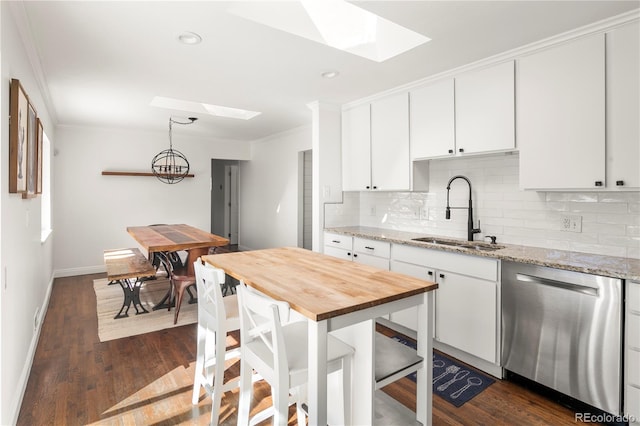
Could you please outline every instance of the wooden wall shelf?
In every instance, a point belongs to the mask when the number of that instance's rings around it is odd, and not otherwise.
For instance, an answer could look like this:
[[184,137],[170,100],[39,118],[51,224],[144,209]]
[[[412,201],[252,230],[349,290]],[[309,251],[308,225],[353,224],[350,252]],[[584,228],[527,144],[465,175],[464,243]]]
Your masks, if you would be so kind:
[[[123,171],[102,171],[102,175],[111,176],[150,176],[155,177],[156,175],[151,172],[143,172]],[[192,178],[196,175],[193,174],[188,174],[184,177]],[[169,176],[171,175],[166,175]]]

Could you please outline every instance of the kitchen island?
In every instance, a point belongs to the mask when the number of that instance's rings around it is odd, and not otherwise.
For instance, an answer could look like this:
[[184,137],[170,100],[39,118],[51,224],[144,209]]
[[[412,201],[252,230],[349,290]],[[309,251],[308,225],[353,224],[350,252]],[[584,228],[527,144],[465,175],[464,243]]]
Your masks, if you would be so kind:
[[376,318],[404,309],[416,307],[421,320],[417,332],[417,354],[423,358],[422,365],[417,371],[417,420],[424,425],[431,425],[432,337],[432,320],[433,292],[438,286],[433,282],[346,261],[300,248],[278,248],[243,252],[203,256],[204,261],[223,270],[228,274],[274,299],[287,301],[292,308],[307,318],[309,352],[309,425],[327,424],[327,375],[326,356],[327,334],[331,332],[355,348],[352,379],[354,384],[352,411],[353,424],[374,424],[374,392],[376,384],[374,376],[375,332]]

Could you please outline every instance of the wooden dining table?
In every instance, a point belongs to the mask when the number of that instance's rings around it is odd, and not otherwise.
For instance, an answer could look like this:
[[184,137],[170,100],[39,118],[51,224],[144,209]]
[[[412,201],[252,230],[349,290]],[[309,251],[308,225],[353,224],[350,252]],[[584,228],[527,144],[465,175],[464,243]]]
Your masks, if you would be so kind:
[[437,287],[436,283],[332,257],[300,248],[274,248],[270,249],[204,256],[206,262],[272,298],[288,302],[291,308],[306,317],[308,326],[308,379],[309,425],[327,425],[327,336],[330,332],[354,347],[352,415],[353,424],[370,425],[374,423],[375,363],[375,319],[414,306],[418,308],[417,352],[424,360],[417,372],[416,419],[424,425],[431,425],[432,409],[432,327],[433,292]]
[[150,254],[156,252],[174,252],[186,250],[188,252],[187,265],[187,275],[194,275],[193,263],[197,258],[207,254],[210,248],[228,245],[229,241],[228,239],[199,229],[189,225],[183,224],[172,224],[170,225],[158,225],[136,226],[127,227],[127,232]]

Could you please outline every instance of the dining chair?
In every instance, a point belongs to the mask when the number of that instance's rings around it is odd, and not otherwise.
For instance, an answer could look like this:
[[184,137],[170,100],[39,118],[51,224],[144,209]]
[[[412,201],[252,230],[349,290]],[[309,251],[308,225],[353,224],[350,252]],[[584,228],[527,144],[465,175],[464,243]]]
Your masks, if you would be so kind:
[[175,304],[174,317],[174,326],[177,322],[184,293],[188,288],[188,287],[196,285],[196,279],[195,275],[186,274],[186,268],[178,268],[172,260],[172,256],[177,254],[170,252],[157,252],[157,255],[164,269],[168,272],[168,276],[170,283],[170,289],[167,306],[170,312],[172,304]]
[[239,376],[224,383],[225,361],[240,357],[240,348],[226,349],[226,342],[227,332],[239,330],[240,324],[237,296],[233,295],[222,297],[221,286],[225,281],[225,275],[224,271],[202,263],[199,257],[194,263],[198,298],[198,313],[196,361],[192,400],[192,404],[197,405],[199,401],[200,390],[203,386],[212,401],[210,425],[218,425],[222,394],[239,386]]
[[[237,288],[240,318],[241,357],[240,394],[238,413],[238,425],[254,424],[273,414],[273,425],[287,425],[290,392],[296,404],[298,426],[306,425],[304,406],[308,371],[307,321],[287,322],[289,317],[289,304],[283,301],[278,301],[252,290],[241,281]],[[328,338],[327,368],[328,374],[342,370],[343,403],[343,423],[349,426],[351,415],[351,365],[354,349],[330,334]],[[253,370],[271,385],[273,406],[249,419],[251,401],[253,397],[252,372]]]

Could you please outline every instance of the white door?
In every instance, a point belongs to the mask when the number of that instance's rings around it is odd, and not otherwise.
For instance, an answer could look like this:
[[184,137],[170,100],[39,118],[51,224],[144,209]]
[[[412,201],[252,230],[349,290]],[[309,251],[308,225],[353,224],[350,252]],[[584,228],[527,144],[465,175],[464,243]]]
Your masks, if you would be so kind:
[[225,166],[225,201],[224,199],[225,213],[224,217],[225,235],[230,240],[230,244],[238,244],[238,166],[234,165]]

